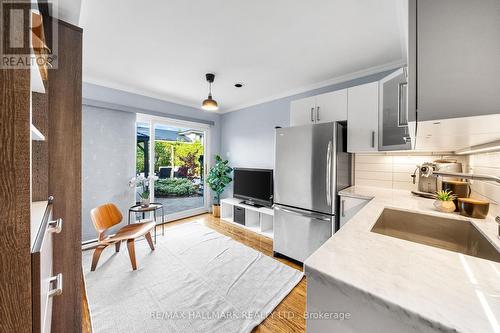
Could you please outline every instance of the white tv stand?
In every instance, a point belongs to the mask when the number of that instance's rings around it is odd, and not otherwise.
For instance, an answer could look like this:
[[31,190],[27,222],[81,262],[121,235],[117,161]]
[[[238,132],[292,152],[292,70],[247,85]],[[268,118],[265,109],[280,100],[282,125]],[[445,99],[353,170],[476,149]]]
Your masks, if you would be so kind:
[[[242,203],[242,199],[231,198],[221,199],[221,219],[225,221],[270,238],[272,239],[273,237],[274,212],[272,208],[264,207],[256,207]],[[234,210],[234,206],[240,207],[245,209],[245,225],[235,222],[234,221],[233,214]]]

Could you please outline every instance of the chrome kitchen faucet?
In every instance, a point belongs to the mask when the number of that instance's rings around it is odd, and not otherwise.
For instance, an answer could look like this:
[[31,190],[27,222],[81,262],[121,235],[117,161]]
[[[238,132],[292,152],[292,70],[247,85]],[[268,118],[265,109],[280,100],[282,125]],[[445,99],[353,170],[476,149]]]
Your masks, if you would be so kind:
[[[428,168],[428,170],[426,174],[426,176],[434,175],[444,177],[457,177],[467,179],[485,181],[494,181],[498,183],[500,183],[500,177],[495,176],[483,175],[477,174],[479,175],[464,173],[451,172],[439,171],[435,171],[430,168]],[[498,229],[498,236],[500,239],[500,216],[495,217],[495,221],[499,224]]]

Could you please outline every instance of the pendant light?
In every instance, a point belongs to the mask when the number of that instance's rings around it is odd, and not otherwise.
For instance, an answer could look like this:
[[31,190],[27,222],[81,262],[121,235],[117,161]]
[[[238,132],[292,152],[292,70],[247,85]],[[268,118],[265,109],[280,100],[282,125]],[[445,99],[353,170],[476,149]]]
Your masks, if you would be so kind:
[[214,82],[215,76],[215,75],[211,73],[207,73],[206,75],[206,79],[209,83],[209,91],[208,98],[203,101],[202,104],[202,108],[203,110],[212,111],[217,111],[218,109],[218,105],[216,101],[212,98],[211,89],[212,83]]

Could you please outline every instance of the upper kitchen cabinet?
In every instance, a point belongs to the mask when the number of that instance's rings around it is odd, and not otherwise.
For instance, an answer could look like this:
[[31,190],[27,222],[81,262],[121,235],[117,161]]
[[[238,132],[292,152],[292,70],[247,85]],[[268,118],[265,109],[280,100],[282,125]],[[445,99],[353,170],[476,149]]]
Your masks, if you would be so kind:
[[[471,1],[467,0],[409,0],[409,57],[408,61],[409,73],[409,122],[412,127],[418,121],[416,149],[423,149],[421,144],[429,136],[439,136],[438,131],[425,132],[426,138],[422,137],[423,133],[420,129],[438,120],[442,122],[454,118],[472,117],[496,114],[500,113],[500,60],[500,1],[496,0]],[[470,138],[462,141],[470,141],[477,144],[482,142],[477,133],[472,133]],[[446,135],[460,135],[459,131]],[[474,118],[468,118],[469,122],[475,122]]]
[[406,150],[412,149],[411,141],[414,135],[410,135],[408,124],[407,91],[407,68],[400,68],[400,69],[383,78],[379,83],[380,92],[379,101],[379,118],[378,125],[379,131],[378,150],[383,151]]
[[315,115],[316,103],[315,96],[310,97],[292,101],[290,109],[290,125],[293,126],[308,124],[314,123],[316,118]]
[[373,82],[357,86],[348,89],[348,112],[347,116],[348,122],[348,137],[347,144],[348,152],[369,152],[378,150],[378,132],[379,110],[379,82]]
[[348,102],[347,93],[347,89],[345,89],[336,91],[319,95],[316,96],[316,122],[321,123],[337,121],[343,121],[347,120],[347,106]]
[[347,118],[347,89],[332,92],[292,101],[290,109],[290,126],[296,126],[317,123],[323,123],[337,121],[345,121]]

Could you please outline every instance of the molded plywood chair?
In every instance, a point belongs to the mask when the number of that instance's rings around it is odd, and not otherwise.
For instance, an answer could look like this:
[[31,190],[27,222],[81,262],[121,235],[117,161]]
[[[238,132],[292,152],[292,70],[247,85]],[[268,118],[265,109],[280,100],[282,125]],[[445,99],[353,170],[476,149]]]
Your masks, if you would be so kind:
[[137,237],[145,236],[145,237],[151,249],[154,250],[154,247],[150,232],[155,226],[155,222],[151,221],[140,223],[130,224],[123,227],[115,234],[111,236],[106,236],[105,234],[108,229],[118,224],[122,221],[122,215],[118,209],[114,204],[108,203],[91,210],[91,218],[96,229],[99,235],[98,240],[99,244],[95,250],[93,256],[91,268],[91,271],[94,271],[96,267],[101,254],[104,249],[111,244],[115,244],[116,252],[119,252],[120,246],[122,241],[126,240],[129,254],[133,270],[137,269],[135,253],[135,247],[134,242]]

